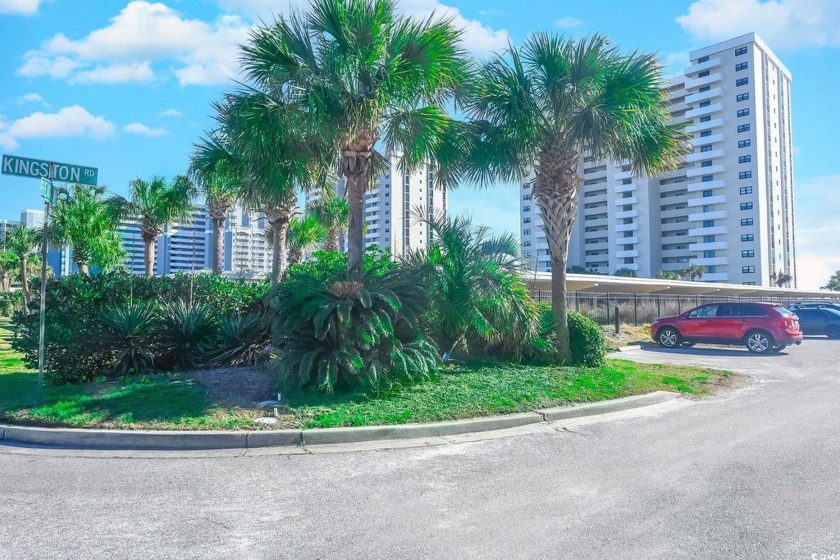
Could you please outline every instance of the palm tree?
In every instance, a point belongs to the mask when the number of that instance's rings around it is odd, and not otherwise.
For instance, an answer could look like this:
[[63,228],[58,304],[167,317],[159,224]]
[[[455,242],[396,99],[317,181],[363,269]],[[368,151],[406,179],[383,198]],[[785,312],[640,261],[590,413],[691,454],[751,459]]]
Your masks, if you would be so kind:
[[326,231],[324,246],[324,250],[329,251],[338,251],[341,236],[347,233],[348,221],[348,204],[346,199],[326,190],[318,199],[309,205],[308,210],[323,226]]
[[149,180],[135,179],[129,185],[130,195],[129,199],[120,196],[114,197],[110,201],[118,217],[137,220],[144,245],[145,273],[150,277],[154,275],[155,250],[154,243],[167,225],[188,220],[192,217],[193,208],[191,200],[194,194],[194,184],[185,176],[177,176],[169,182],[162,177],[156,176]]
[[304,254],[305,254],[323,241],[326,235],[326,230],[319,220],[313,214],[303,217],[296,216],[291,219],[286,239],[288,251],[288,259],[290,265],[302,262]]
[[73,251],[73,259],[82,275],[88,275],[90,265],[96,266],[103,270],[113,269],[122,263],[125,255],[122,245],[122,241],[117,231],[119,221],[112,208],[103,197],[106,188],[76,184],[68,188],[59,189],[56,204],[54,205],[48,230],[48,237],[55,246],[70,247]]
[[197,146],[191,160],[190,174],[205,197],[207,209],[213,223],[213,259],[212,266],[214,274],[221,274],[223,270],[224,248],[224,225],[229,213],[236,203],[240,193],[241,180],[232,164],[209,143],[202,143]]
[[5,247],[0,248],[0,292],[8,292],[11,288],[11,279],[13,274],[20,269],[19,260],[16,254],[10,249],[4,246]]
[[24,226],[20,226],[7,235],[7,244],[9,248],[16,256],[20,267],[19,273],[22,286],[24,305],[24,310],[28,310],[30,301],[29,286],[29,267],[30,259],[37,258],[37,252],[43,240],[43,236],[42,231]]
[[679,275],[675,271],[667,270],[660,270],[656,275],[656,279],[674,280],[678,279]]
[[686,276],[690,281],[694,281],[702,278],[706,271],[705,267],[701,265],[691,264],[689,266],[681,271],[681,275],[685,278]]
[[776,283],[777,287],[782,287],[791,282],[793,278],[790,274],[780,272],[776,279]]
[[619,277],[623,277],[638,278],[638,273],[634,270],[629,268],[623,267],[616,270],[614,276]]
[[605,37],[598,35],[578,40],[570,40],[544,33],[530,35],[521,48],[512,48],[481,66],[467,102],[467,111],[475,128],[474,145],[470,155],[468,177],[481,185],[496,181],[517,181],[534,170],[533,194],[543,216],[552,264],[552,306],[557,320],[558,359],[570,361],[565,285],[568,245],[573,226],[582,178],[578,171],[581,155],[624,161],[636,173],[649,173],[678,167],[685,147],[681,132],[670,124],[661,66],[653,56],[637,53],[622,55]]
[[838,271],[831,276],[826,285],[822,286],[821,289],[835,291],[840,291],[840,271]]
[[404,167],[410,170],[434,160],[438,182],[443,185],[454,184],[458,174],[454,165],[461,157],[462,127],[448,116],[444,106],[467,80],[469,67],[466,55],[459,43],[460,33],[449,20],[415,20],[397,13],[394,0],[312,0],[308,14],[293,13],[287,18],[280,17],[273,25],[257,27],[243,50],[244,75],[261,91],[282,92],[284,101],[301,108],[309,135],[324,143],[328,149],[323,155],[323,164],[337,164],[338,175],[346,179],[346,196],[349,208],[348,240],[348,275],[359,280],[362,276],[364,207],[364,192],[371,187],[376,170],[384,168],[384,160],[377,150],[378,143],[390,150],[402,150]]

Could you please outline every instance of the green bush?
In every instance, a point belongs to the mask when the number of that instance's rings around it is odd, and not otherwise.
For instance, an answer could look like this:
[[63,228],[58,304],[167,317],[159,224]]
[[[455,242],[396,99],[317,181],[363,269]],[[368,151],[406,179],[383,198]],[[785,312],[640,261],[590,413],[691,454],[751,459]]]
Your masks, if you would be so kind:
[[[53,383],[86,381],[111,372],[112,351],[97,335],[100,328],[100,318],[104,310],[136,302],[162,307],[167,302],[187,301],[195,305],[207,305],[218,315],[241,315],[264,311],[264,301],[270,286],[267,281],[252,282],[236,281],[209,274],[167,276],[151,278],[121,273],[106,273],[90,276],[72,275],[49,281],[47,288],[46,317],[46,378]],[[36,368],[38,351],[38,300],[34,297],[28,315],[17,313],[13,319],[19,331],[13,346],[22,353],[28,366]],[[38,289],[36,281],[32,292],[36,294]]]
[[[301,275],[308,275],[319,279],[323,282],[331,282],[346,279],[347,265],[347,254],[336,251],[316,251],[313,255],[313,259],[305,262],[290,265],[287,269],[287,278],[292,278]],[[374,244],[366,248],[363,260],[363,267],[366,277],[371,279],[380,278],[386,274],[399,268],[399,263],[393,260],[390,250],[383,250]]]
[[112,373],[119,376],[130,375],[142,375],[150,373],[154,367],[155,353],[153,348],[157,318],[151,305],[144,303],[134,303],[125,305],[117,305],[104,309],[101,315],[101,324],[97,338],[113,355]]
[[568,323],[572,360],[574,364],[589,367],[599,367],[604,365],[605,361],[606,347],[603,332],[600,327],[595,321],[584,315],[571,310],[568,314]]
[[22,293],[18,291],[14,292],[0,292],[0,317],[12,317],[15,312],[21,308],[22,304]]
[[394,380],[427,376],[440,365],[438,348],[423,336],[419,323],[429,308],[429,299],[419,274],[413,269],[399,269],[378,278],[367,277],[364,282],[344,280],[325,282],[319,277],[306,274],[297,274],[284,281],[270,301],[273,337],[278,349],[276,364],[281,383],[286,388],[303,388],[314,387],[329,392],[337,389],[349,389],[361,386],[378,387]]
[[219,338],[218,345],[213,357],[213,363],[220,365],[240,366],[247,365],[254,366],[266,364],[270,357],[270,331],[263,316],[257,313],[251,313],[241,317],[233,316],[222,319],[219,330]]
[[216,345],[218,333],[218,320],[212,308],[205,304],[198,304],[190,305],[184,302],[179,302],[166,306],[163,310],[159,329],[155,334],[156,342],[160,347],[162,358],[162,365],[179,369],[186,369],[193,368],[205,362]]

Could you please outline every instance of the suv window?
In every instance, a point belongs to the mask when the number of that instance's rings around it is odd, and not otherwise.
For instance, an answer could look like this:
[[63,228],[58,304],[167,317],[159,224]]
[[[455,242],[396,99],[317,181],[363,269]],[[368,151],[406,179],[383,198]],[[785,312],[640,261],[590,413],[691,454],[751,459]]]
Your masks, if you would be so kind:
[[794,315],[794,313],[788,309],[782,306],[775,306],[774,309],[776,311],[785,317],[789,317]]
[[690,312],[689,315],[690,318],[700,318],[713,317],[717,316],[718,306],[716,305],[710,305],[698,308]]
[[800,318],[813,319],[817,319],[824,318],[828,315],[819,309],[807,308],[797,309],[797,314]]
[[742,305],[740,310],[740,316],[755,317],[766,317],[770,315],[766,308],[759,305]]

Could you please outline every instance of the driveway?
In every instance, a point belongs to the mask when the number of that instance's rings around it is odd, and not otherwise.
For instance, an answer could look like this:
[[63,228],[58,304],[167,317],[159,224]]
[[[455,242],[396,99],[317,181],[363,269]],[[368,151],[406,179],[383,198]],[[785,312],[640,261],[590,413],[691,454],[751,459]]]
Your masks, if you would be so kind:
[[64,452],[0,449],[0,558],[612,558],[642,559],[673,558],[840,558],[840,341],[813,339],[778,356],[756,357],[740,349],[701,347],[668,351],[641,348],[619,356],[642,361],[693,363],[747,372],[755,380],[748,388],[705,401],[591,422],[570,422],[488,440],[444,446],[339,453],[232,457],[211,453],[119,458],[112,452]]

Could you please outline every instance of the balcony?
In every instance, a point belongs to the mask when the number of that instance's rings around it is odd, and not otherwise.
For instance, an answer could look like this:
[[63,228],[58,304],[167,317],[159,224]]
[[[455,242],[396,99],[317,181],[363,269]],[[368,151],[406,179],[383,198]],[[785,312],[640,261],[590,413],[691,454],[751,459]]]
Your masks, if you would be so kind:
[[691,163],[703,160],[711,159],[724,156],[724,149],[714,149],[709,151],[703,152],[695,152],[685,155],[685,161]]
[[714,242],[700,243],[695,243],[689,244],[689,251],[694,252],[700,252],[710,250],[724,250],[728,248],[728,243],[724,241],[718,241]]
[[707,235],[713,235],[726,234],[727,230],[727,226],[714,226],[710,227],[705,227],[689,229],[687,234],[692,237],[701,237]]
[[661,210],[660,214],[660,218],[665,219],[681,217],[687,215],[688,211],[687,208],[674,208],[676,209]]
[[723,91],[721,87],[716,87],[718,88],[713,88],[707,91],[694,94],[686,96],[685,101],[686,104],[691,104],[715,98],[722,95]]
[[725,171],[725,164],[716,164],[710,166],[702,167],[698,167],[692,168],[687,170],[687,177],[695,177],[699,176],[712,174],[717,173],[721,173]]
[[636,231],[639,229],[639,225],[636,222],[631,224],[620,224],[616,225],[614,231],[617,232]]
[[721,60],[718,56],[701,63],[694,63],[684,69],[685,75],[689,75],[711,69],[717,67],[721,65]]
[[728,213],[724,210],[716,210],[718,211],[702,212],[693,214],[689,214],[688,219],[691,222],[705,221],[708,220],[725,219]]
[[715,103],[705,107],[698,107],[689,111],[685,112],[685,119],[691,119],[700,117],[722,111],[724,107],[722,103]]
[[639,250],[624,250],[616,252],[616,258],[634,258],[639,256]]
[[614,192],[617,193],[631,192],[637,190],[637,186],[634,182],[629,184],[624,184],[614,186]]
[[591,227],[604,226],[608,224],[608,218],[604,217],[600,218],[585,220],[584,223],[584,227]]
[[692,264],[704,266],[709,266],[728,265],[728,257],[712,257],[704,258],[694,258],[691,260]]
[[689,90],[718,82],[722,80],[722,73],[716,72],[704,77],[700,77],[693,79],[687,80],[685,84],[685,89],[691,91]]
[[631,237],[619,237],[615,238],[615,241],[617,245],[635,244],[638,243],[638,237],[633,236]]
[[711,144],[723,141],[724,135],[720,133],[716,134],[713,134],[709,136],[692,138],[690,141],[694,146],[707,144]]
[[724,272],[717,272],[715,273],[707,273],[702,276],[701,280],[708,282],[725,282],[729,280],[729,274]]
[[666,249],[662,251],[661,258],[681,258],[690,259],[691,255],[684,249]]
[[725,180],[720,179],[706,182],[691,183],[687,185],[686,190],[689,192],[694,192],[725,187],[726,185]]
[[687,203],[688,207],[692,207],[708,205],[725,203],[727,199],[726,195],[716,195],[714,196],[689,199]]
[[619,198],[614,201],[615,206],[622,206],[628,204],[636,204],[638,201],[637,197],[629,197],[627,198]]
[[685,131],[690,134],[692,134],[696,132],[700,132],[714,128],[719,127],[723,125],[723,118],[718,118],[716,119],[712,119],[708,121],[686,126]]
[[617,172],[613,175],[614,180],[619,180],[628,179],[633,177],[633,172],[632,170],[630,171],[621,171]]
[[619,211],[615,213],[615,219],[636,218],[639,214],[638,210],[629,210],[627,211]]
[[639,271],[639,264],[637,263],[633,263],[625,264],[619,263],[616,268],[623,268],[635,271]]

